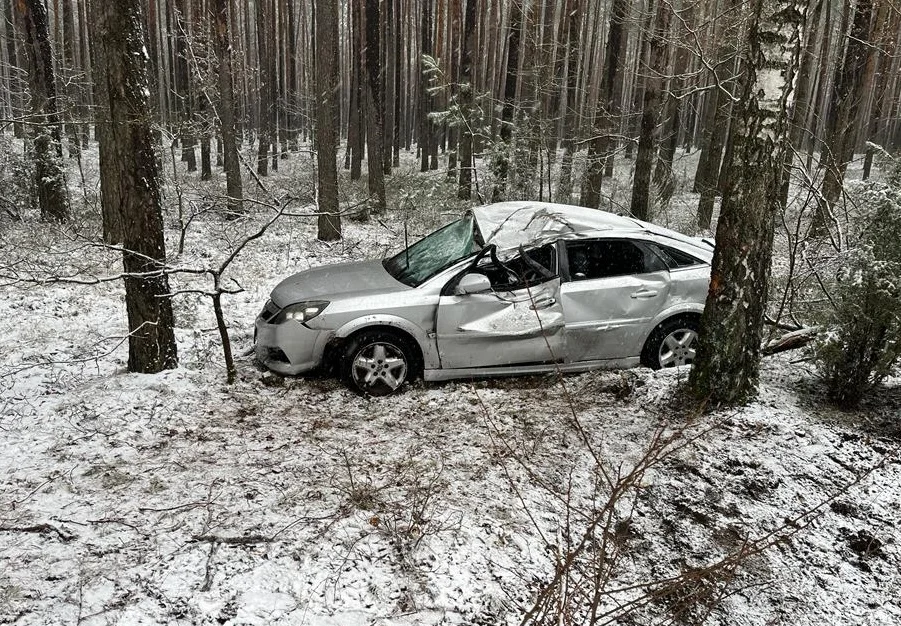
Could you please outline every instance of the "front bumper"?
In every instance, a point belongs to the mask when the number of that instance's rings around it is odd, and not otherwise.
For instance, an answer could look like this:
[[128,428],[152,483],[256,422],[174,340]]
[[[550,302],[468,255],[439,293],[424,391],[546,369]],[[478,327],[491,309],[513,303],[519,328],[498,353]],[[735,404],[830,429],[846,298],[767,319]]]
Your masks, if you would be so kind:
[[331,337],[332,332],[312,329],[300,323],[290,320],[280,324],[270,324],[258,317],[255,323],[255,354],[258,361],[270,370],[283,375],[296,375],[315,369],[321,364],[326,344]]

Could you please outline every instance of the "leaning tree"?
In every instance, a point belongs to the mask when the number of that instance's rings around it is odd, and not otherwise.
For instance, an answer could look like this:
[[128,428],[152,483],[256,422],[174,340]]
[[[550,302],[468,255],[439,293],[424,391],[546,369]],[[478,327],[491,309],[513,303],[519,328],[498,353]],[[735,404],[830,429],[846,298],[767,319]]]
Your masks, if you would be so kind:
[[802,0],[755,0],[750,5],[751,10],[744,49],[741,56],[740,87],[730,131],[733,148],[717,229],[710,285],[700,331],[698,352],[689,379],[689,389],[693,396],[712,405],[728,405],[744,402],[755,392],[758,379],[762,331],[767,298],[775,220],[782,208],[780,186],[784,174],[783,155],[787,145],[787,113],[799,55],[799,33],[804,19],[806,2]]

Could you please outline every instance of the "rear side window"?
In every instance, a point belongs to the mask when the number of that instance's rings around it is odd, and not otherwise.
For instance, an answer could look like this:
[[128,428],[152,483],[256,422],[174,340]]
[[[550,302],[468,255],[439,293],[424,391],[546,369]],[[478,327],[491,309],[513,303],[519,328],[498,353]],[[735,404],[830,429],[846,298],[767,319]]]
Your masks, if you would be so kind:
[[704,262],[683,251],[670,247],[657,244],[646,244],[652,247],[660,254],[669,269],[673,269],[698,265]]
[[662,258],[646,247],[627,240],[597,240],[595,241],[577,241],[567,242],[567,253],[570,279],[578,281],[626,275],[634,275],[666,270],[667,268]]

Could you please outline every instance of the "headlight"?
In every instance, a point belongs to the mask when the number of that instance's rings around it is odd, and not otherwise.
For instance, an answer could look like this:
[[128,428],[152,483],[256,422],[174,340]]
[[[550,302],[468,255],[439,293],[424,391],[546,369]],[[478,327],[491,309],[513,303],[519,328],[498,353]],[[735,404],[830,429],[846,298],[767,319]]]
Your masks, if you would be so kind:
[[300,323],[305,323],[319,315],[326,307],[330,303],[327,301],[310,301],[308,302],[302,302],[290,305],[280,311],[271,322],[273,324],[280,324],[292,319]]

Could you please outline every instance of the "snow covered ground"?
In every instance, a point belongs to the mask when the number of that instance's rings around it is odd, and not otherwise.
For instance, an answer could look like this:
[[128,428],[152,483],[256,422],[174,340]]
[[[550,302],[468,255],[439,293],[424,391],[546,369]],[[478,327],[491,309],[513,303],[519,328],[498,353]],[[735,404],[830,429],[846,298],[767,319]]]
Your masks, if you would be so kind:
[[[156,375],[127,374],[123,290],[121,283],[0,282],[0,587],[0,621],[21,624],[309,624],[313,625],[520,624],[542,597],[564,615],[560,623],[583,624],[597,588],[597,623],[832,624],[901,624],[901,463],[901,381],[895,379],[853,414],[827,408],[809,365],[793,352],[764,361],[759,399],[746,408],[700,416],[688,414],[674,398],[685,372],[644,370],[425,385],[420,383],[395,397],[366,400],[326,377],[282,379],[260,371],[248,356],[240,358],[238,382],[227,386],[209,300],[193,293],[175,298],[181,367]],[[346,238],[335,244],[318,243],[310,217],[285,217],[241,255],[226,275],[245,290],[224,300],[236,350],[251,348],[253,320],[275,282],[292,271],[327,262],[379,256],[404,241],[401,212],[365,223],[345,221]],[[88,281],[122,271],[118,253],[92,245],[97,219],[84,217],[73,232],[34,222],[0,221],[3,274]],[[227,221],[207,212],[189,224],[183,254],[175,256],[179,232],[174,188],[167,191],[169,249],[174,267],[216,266],[234,243],[263,223],[271,212],[258,205],[247,220]],[[411,240],[446,220],[434,206],[410,223]],[[203,186],[185,179],[185,211],[203,207]],[[173,289],[209,287],[202,276],[174,275]],[[549,595],[542,592],[561,571],[565,573]],[[300,165],[282,162],[285,180]]]

